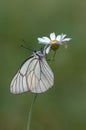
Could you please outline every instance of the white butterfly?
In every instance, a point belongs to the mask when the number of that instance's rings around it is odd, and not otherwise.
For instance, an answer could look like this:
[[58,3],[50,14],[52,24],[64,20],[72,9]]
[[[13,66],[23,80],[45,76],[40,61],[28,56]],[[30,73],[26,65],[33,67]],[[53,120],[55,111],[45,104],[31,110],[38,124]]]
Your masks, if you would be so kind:
[[23,93],[28,91],[30,92],[37,93],[41,93],[46,91],[53,86],[54,82],[54,75],[45,58],[44,52],[43,54],[41,51],[34,51],[32,55],[24,62],[14,77],[11,83],[10,88],[10,92],[14,94],[18,94]]

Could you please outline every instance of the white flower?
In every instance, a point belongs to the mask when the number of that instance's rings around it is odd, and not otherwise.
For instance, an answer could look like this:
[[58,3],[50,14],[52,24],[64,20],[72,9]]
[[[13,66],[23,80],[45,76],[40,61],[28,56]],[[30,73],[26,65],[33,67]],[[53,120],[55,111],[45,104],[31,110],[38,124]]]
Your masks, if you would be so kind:
[[64,34],[58,35],[56,37],[55,33],[51,33],[50,36],[50,38],[46,37],[41,37],[43,38],[38,37],[38,42],[42,44],[43,44],[47,45],[45,46],[45,50],[47,54],[49,53],[50,49],[53,49],[54,51],[57,50],[60,45],[65,45],[63,46],[67,47],[67,45],[68,44],[64,43],[71,40],[71,38],[64,38],[68,35]]

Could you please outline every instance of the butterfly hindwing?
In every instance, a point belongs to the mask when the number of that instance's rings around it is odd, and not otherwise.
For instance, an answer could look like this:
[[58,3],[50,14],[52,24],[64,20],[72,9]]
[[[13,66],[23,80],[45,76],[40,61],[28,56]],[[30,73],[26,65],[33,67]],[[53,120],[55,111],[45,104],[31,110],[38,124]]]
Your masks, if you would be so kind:
[[28,58],[18,71],[14,77],[11,83],[10,87],[10,91],[15,94],[18,94],[23,93],[29,91],[35,93],[41,93],[46,91],[51,87],[53,86],[54,78],[54,77],[53,73],[46,60],[44,56],[41,57],[40,55],[33,55],[32,57]]

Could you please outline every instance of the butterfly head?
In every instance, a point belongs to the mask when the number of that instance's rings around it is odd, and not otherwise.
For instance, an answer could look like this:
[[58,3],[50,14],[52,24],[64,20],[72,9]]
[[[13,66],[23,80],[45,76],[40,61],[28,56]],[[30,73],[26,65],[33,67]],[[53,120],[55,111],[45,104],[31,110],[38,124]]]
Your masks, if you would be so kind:
[[34,50],[33,53],[33,55],[39,57],[39,59],[43,58],[44,57],[44,53],[43,55],[42,51]]

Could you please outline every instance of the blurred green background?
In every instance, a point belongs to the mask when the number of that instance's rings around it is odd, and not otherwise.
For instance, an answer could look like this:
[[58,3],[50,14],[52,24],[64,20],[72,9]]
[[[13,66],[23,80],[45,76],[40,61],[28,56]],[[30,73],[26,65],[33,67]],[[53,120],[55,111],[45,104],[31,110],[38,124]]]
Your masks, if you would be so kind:
[[58,50],[54,62],[49,63],[55,75],[55,82],[54,87],[45,93],[39,95],[33,109],[32,119],[31,126],[31,130],[86,130],[86,1],[82,0],[23,0],[1,0],[0,3],[0,62],[0,130],[26,130],[27,118],[32,98],[33,98],[33,94],[29,93],[24,94],[20,95],[14,95],[10,93],[9,88],[11,80],[19,66],[26,58],[30,56],[32,52],[24,49],[20,47],[23,38],[27,43],[27,47],[32,48],[38,48],[40,47],[37,42],[37,37],[45,36],[49,36],[50,32],[54,32],[57,34],[65,33],[68,34],[68,37],[72,37],[72,40],[68,44],[67,50],[62,47]]

